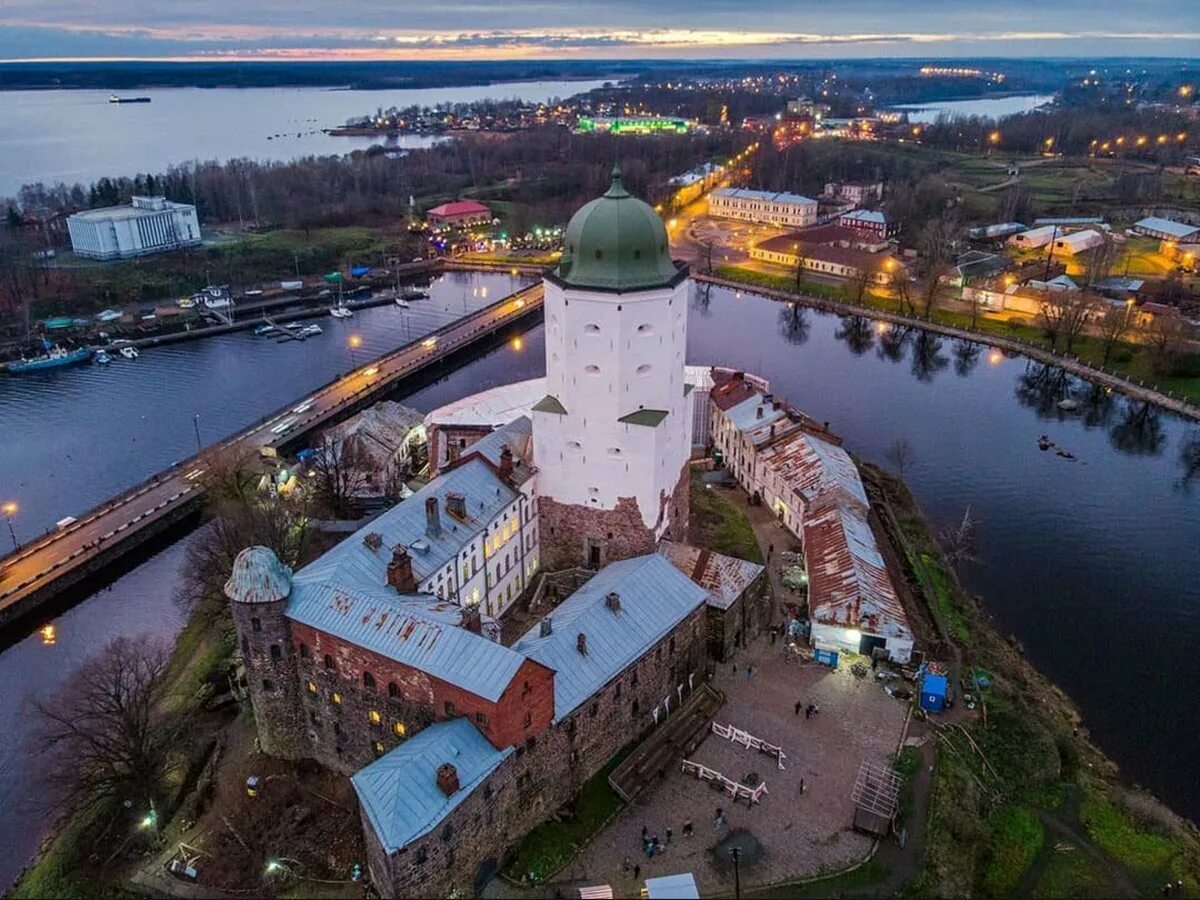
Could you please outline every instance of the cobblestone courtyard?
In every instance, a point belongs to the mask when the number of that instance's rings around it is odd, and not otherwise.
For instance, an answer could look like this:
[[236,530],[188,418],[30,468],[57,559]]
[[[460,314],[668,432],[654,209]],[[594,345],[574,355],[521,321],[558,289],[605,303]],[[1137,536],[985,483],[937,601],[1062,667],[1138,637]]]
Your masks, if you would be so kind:
[[[719,667],[715,684],[728,698],[715,721],[740,728],[770,743],[781,744],[787,757],[782,772],[771,758],[710,734],[690,758],[736,781],[753,772],[766,781],[768,793],[753,809],[680,771],[677,759],[661,781],[642,792],[555,881],[610,883],[619,896],[637,896],[642,883],[622,871],[624,858],[641,866],[640,879],[692,870],[703,894],[733,889],[732,868],[713,849],[732,831],[744,831],[762,846],[759,859],[744,854],[740,868],[743,887],[840,870],[866,857],[872,840],[851,830],[853,809],[851,791],[860,762],[864,757],[886,762],[896,750],[906,707],[887,696],[873,678],[855,679],[845,663],[836,673],[823,666],[784,663],[780,645],[763,636],[736,663]],[[668,827],[674,832],[667,852],[649,859],[642,851],[642,827],[665,843]],[[720,832],[713,826],[716,807],[724,809],[728,824]],[[815,702],[821,711],[806,721],[803,707]],[[696,834],[689,840],[682,835],[684,822],[692,821]],[[752,679],[747,677],[747,664],[756,667]]]

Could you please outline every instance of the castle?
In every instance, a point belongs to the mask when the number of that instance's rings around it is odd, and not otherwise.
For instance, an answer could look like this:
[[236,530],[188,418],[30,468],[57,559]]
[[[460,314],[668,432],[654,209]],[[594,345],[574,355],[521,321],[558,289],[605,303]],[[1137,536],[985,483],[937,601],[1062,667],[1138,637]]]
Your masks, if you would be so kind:
[[[295,574],[263,546],[242,551],[227,586],[263,751],[283,758],[312,758],[351,777],[359,799],[371,878],[382,895],[422,897],[472,894],[491,877],[508,847],[553,812],[618,752],[683,704],[706,676],[708,656],[720,659],[764,625],[760,566],[679,545],[686,536],[693,409],[684,365],[690,280],[686,268],[671,261],[664,223],[647,204],[627,193],[616,170],[609,191],[577,211],[566,230],[562,262],[545,278],[546,395],[523,416],[463,448],[428,485]],[[500,644],[496,620],[540,572],[571,567],[595,573],[511,646]]]

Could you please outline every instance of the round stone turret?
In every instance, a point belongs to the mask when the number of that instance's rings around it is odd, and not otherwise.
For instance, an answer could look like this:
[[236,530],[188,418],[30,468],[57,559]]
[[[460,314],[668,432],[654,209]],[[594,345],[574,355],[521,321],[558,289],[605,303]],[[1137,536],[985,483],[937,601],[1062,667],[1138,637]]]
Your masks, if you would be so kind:
[[243,549],[237,556],[230,576],[224,588],[225,595],[235,602],[251,604],[270,603],[284,599],[290,594],[292,570],[282,563],[271,549],[263,546],[254,546]]
[[671,262],[667,232],[662,220],[650,205],[630,194],[623,185],[620,169],[615,167],[612,174],[612,184],[605,194],[581,207],[570,220],[565,233],[563,255],[555,274],[558,280],[568,286],[613,291],[628,291],[669,286],[684,274]]

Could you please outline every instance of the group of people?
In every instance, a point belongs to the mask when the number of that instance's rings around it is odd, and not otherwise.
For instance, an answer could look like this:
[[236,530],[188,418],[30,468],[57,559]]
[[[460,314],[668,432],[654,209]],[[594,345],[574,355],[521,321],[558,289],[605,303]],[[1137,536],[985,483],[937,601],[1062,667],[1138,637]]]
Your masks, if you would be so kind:
[[810,703],[805,706],[803,699],[798,699],[794,706],[794,715],[798,716],[803,706],[806,720],[810,719],[819,713],[820,709],[818,704],[814,703]]
[[[657,834],[651,835],[648,825],[643,825],[641,834],[643,854],[649,859],[667,852],[667,848],[671,845],[674,833],[671,827],[665,828],[665,842],[661,840]],[[641,869],[640,863],[633,863],[629,856],[625,856],[623,863],[623,870],[627,875],[631,874],[635,880],[640,879]],[[689,819],[682,825],[682,836],[689,839],[694,836],[694,825]],[[718,808],[718,815],[723,815],[722,811]]]

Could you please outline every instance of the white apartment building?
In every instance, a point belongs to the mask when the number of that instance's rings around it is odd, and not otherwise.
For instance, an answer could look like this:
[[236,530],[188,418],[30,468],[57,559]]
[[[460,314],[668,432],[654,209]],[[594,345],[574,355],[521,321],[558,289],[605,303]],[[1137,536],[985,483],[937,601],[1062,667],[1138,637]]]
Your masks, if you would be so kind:
[[729,218],[784,227],[800,228],[815,224],[817,217],[818,201],[800,195],[786,192],[779,193],[739,188],[720,188],[709,194],[709,214],[716,217]]
[[68,216],[67,223],[73,250],[77,255],[102,260],[131,258],[201,244],[201,230],[195,206],[188,204],[175,203],[162,197],[135,197],[130,205],[87,210]]

